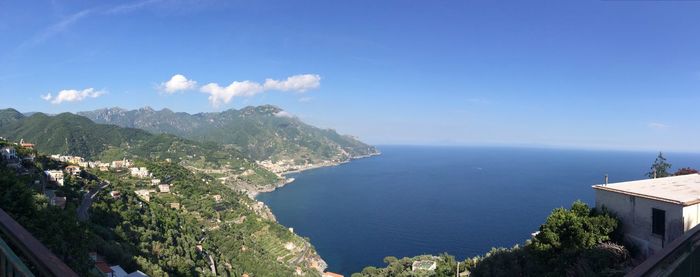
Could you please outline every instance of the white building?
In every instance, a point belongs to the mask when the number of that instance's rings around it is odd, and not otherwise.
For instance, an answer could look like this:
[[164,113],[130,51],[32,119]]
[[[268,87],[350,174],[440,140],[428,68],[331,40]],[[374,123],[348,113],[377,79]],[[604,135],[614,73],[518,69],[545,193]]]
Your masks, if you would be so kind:
[[1,150],[1,152],[3,159],[7,160],[16,159],[17,157],[15,148],[11,147],[3,147]]
[[412,271],[422,271],[420,270],[429,271],[433,271],[436,269],[437,263],[433,260],[417,260],[412,263]]
[[122,160],[112,161],[111,166],[111,167],[115,169],[126,168],[131,167],[132,163],[130,160],[124,159]]
[[657,252],[676,238],[700,223],[700,174],[686,175],[598,185],[593,186],[595,191],[597,208],[606,208],[613,213],[620,219],[625,235],[625,239],[636,245],[641,251],[643,255],[648,256]]
[[62,171],[58,170],[46,170],[44,172],[48,180],[49,181],[58,183],[58,185],[63,186],[64,184],[64,175]]
[[131,176],[133,177],[144,178],[149,177],[151,176],[146,167],[139,167],[141,168],[135,167],[131,167],[133,168],[129,168]]
[[64,169],[66,173],[70,174],[71,175],[79,176],[82,170],[81,169],[79,166],[71,165],[69,165]]
[[166,184],[160,184],[159,186],[158,184],[159,190],[160,192],[165,193],[169,193],[170,191],[170,185]]
[[142,189],[143,190],[138,190],[134,191],[137,196],[143,200],[147,202],[151,201],[150,200],[150,195],[151,191],[150,190]]

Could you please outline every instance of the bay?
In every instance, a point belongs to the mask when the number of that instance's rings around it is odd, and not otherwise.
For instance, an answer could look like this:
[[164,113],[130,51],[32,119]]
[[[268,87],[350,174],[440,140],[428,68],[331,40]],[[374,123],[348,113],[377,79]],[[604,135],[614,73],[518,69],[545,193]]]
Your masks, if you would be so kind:
[[[460,259],[486,253],[493,247],[509,247],[515,244],[522,244],[540,225],[553,208],[568,207],[577,198],[593,206],[595,202],[592,185],[601,183],[605,174],[609,175],[610,182],[642,179],[658,153],[650,152],[607,151],[490,147],[379,146],[383,155],[354,161],[337,166],[321,168],[289,175],[296,181],[273,192],[261,194],[257,198],[269,206],[281,224],[293,228],[296,233],[309,238],[320,254],[329,264],[328,270],[348,276],[366,266],[383,266],[383,258],[387,256],[405,257],[446,252]],[[687,166],[700,169],[700,154],[684,153],[665,153],[675,168]]]

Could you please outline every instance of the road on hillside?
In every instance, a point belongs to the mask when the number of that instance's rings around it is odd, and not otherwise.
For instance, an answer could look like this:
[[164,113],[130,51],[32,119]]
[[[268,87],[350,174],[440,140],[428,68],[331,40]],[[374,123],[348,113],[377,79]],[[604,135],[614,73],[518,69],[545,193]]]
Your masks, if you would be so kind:
[[105,180],[100,183],[98,187],[90,189],[83,197],[82,201],[80,205],[77,210],[77,216],[79,221],[84,222],[90,217],[88,211],[92,204],[93,200],[100,191],[105,188],[111,184]]

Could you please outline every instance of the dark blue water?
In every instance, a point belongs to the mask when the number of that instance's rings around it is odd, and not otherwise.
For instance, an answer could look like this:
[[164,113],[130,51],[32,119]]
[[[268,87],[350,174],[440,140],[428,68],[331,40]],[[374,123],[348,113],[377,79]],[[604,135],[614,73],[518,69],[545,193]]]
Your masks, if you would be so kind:
[[[569,205],[578,198],[590,204],[595,202],[591,185],[601,183],[605,174],[609,174],[610,182],[642,179],[658,153],[508,148],[386,146],[379,148],[384,155],[359,160],[335,167],[322,168],[292,175],[296,181],[271,193],[262,194],[257,198],[269,205],[281,224],[294,228],[295,232],[309,238],[320,254],[329,263],[329,270],[349,275],[367,266],[383,266],[382,259],[386,256],[402,257],[447,252],[461,259],[485,253],[492,247],[508,247],[526,240],[539,226],[552,209]],[[700,168],[700,154],[667,153],[667,158],[675,167],[684,166]]]

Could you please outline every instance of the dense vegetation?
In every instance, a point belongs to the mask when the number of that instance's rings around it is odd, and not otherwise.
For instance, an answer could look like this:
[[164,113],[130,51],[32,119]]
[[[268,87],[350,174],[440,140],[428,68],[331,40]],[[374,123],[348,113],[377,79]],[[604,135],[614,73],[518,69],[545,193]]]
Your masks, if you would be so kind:
[[[244,273],[260,276],[291,275],[295,267],[299,266],[312,275],[317,272],[310,268],[307,259],[300,259],[295,264],[288,261],[302,254],[284,248],[285,243],[290,242],[301,247],[306,246],[309,250],[308,255],[316,255],[310,244],[253,209],[255,202],[244,196],[224,187],[207,175],[190,173],[187,169],[175,164],[166,162],[144,162],[157,178],[170,181],[172,189],[170,194],[158,194],[148,202],[144,202],[131,192],[136,189],[150,189],[150,185],[139,180],[128,178],[126,173],[100,173],[101,177],[113,181],[114,188],[123,192],[123,196],[115,200],[108,194],[101,194],[93,208],[94,214],[91,219],[98,234],[98,250],[112,260],[129,269],[139,268],[155,277],[167,274],[185,276],[212,274],[209,256],[211,256],[216,272],[223,275],[239,276]],[[170,208],[173,203],[180,204],[179,209]],[[217,202],[213,195],[221,195],[221,200]],[[284,256],[291,259],[277,259]],[[196,250],[199,244],[202,251]]]
[[[47,197],[37,192],[33,182],[39,178],[39,174],[44,167],[42,163],[32,164],[31,174],[20,176],[6,167],[6,162],[0,159],[0,207],[50,249],[58,257],[64,261],[79,274],[84,276],[90,268],[88,253],[88,243],[74,243],[90,241],[89,226],[76,220],[77,201],[71,201],[64,210],[50,205]],[[73,183],[68,181],[65,188],[73,187]],[[20,152],[31,152],[22,148]],[[0,142],[0,148],[5,144]]]
[[289,159],[314,163],[324,160],[347,160],[348,158],[376,153],[376,149],[359,141],[352,137],[340,135],[333,130],[316,128],[304,123],[297,118],[290,116],[278,107],[266,105],[255,107],[249,107],[239,110],[232,109],[219,113],[201,113],[192,115],[185,113],[176,113],[166,109],[158,111],[148,108],[128,111],[117,108],[78,113],[100,123],[114,124],[125,127],[138,128],[155,133],[167,133],[202,142],[213,142],[235,146],[251,159],[258,160],[275,160]]
[[[309,276],[320,275],[310,262],[319,258],[309,242],[297,236],[271,219],[271,214],[248,197],[225,187],[206,174],[194,173],[177,164],[164,161],[137,161],[138,165],[147,166],[157,178],[169,182],[172,186],[171,193],[154,193],[148,202],[132,193],[137,189],[154,189],[148,180],[134,179],[126,172],[83,172],[81,177],[67,177],[64,187],[59,187],[56,193],[68,197],[65,210],[49,205],[47,197],[41,193],[41,188],[33,185],[44,169],[61,169],[64,165],[39,155],[34,163],[26,164],[30,174],[20,176],[6,168],[4,161],[0,163],[0,206],[62,259],[81,276],[87,276],[92,266],[88,253],[92,250],[104,255],[109,263],[120,265],[128,271],[141,270],[152,276],[213,276],[212,266],[220,276],[240,276],[245,272],[252,276],[291,276],[298,267]],[[77,209],[84,194],[91,189],[96,189],[102,180],[109,180],[111,184],[96,196],[91,208],[89,220],[82,222],[78,220]],[[120,196],[112,197],[111,190],[120,192]],[[28,151],[20,149],[22,156]]]
[[[459,272],[467,270],[474,276],[619,276],[623,275],[630,261],[630,254],[621,244],[617,220],[609,214],[589,208],[585,203],[578,201],[573,203],[570,209],[557,208],[549,215],[537,234],[522,246],[517,245],[511,248],[495,248],[482,257],[470,258],[460,262]],[[353,274],[353,277],[376,276],[454,276],[457,264],[452,256],[445,254],[434,258],[437,262],[437,269],[433,272],[411,272],[411,262],[427,258],[425,256],[399,259],[389,257],[384,260],[389,265],[385,268],[366,267],[362,272]]]
[[[125,128],[114,125],[97,124],[84,117],[68,113],[64,113],[54,116],[50,116],[40,113],[27,117],[12,109],[0,110],[0,135],[14,141],[22,139],[35,144],[38,151],[49,154],[59,154],[80,156],[87,159],[108,161],[126,159],[168,159],[193,168],[204,169],[222,169],[226,175],[237,175],[238,179],[252,184],[269,185],[280,182],[276,175],[260,167],[233,147],[228,147],[213,143],[201,143],[166,134],[154,135],[142,130],[131,128]],[[255,174],[240,175],[247,170],[252,170]]]

